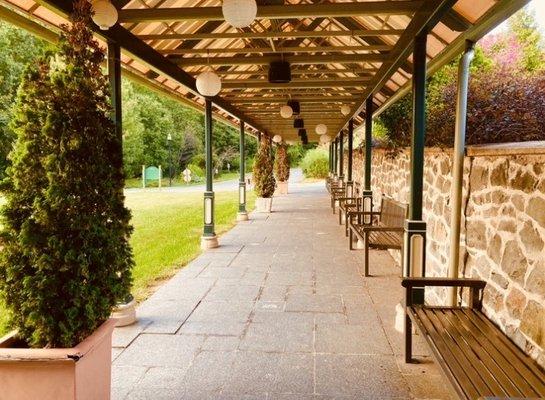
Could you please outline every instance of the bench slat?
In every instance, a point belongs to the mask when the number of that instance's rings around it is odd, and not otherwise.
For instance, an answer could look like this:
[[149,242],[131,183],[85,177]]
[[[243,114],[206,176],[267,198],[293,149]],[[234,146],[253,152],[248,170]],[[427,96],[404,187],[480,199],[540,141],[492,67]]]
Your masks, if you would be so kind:
[[[530,357],[526,355],[515,345],[483,314],[477,311],[464,309],[463,315],[466,321],[470,321],[477,330],[481,332],[483,337],[490,340],[494,339],[498,353],[506,359],[508,364],[528,383],[525,386],[530,388],[522,394],[528,397],[534,397],[537,395],[540,397],[545,397],[545,374]],[[477,315],[477,318],[473,317],[473,313]]]
[[441,353],[445,355],[445,362],[448,367],[455,361],[463,370],[464,374],[456,373],[455,376],[460,386],[468,398],[473,399],[483,393],[491,393],[486,381],[480,376],[465,353],[457,346],[452,346],[452,338],[448,335],[444,334],[448,332],[435,314],[439,309],[433,309],[419,308],[419,316],[422,321],[426,323],[428,327],[434,329],[434,336],[433,340],[435,343],[440,339],[442,346]]
[[495,347],[477,335],[475,335],[475,331],[470,328],[456,316],[461,312],[451,312],[453,310],[443,309],[442,312],[449,324],[448,329],[456,343],[462,347],[471,357],[479,360],[486,366],[486,370],[480,369],[477,370],[492,388],[495,395],[502,395],[514,397],[518,397],[523,394],[513,383],[509,377],[493,358],[497,356],[490,349]]
[[545,398],[545,372],[540,369],[536,362],[526,355],[499,330],[481,311],[467,308],[425,307],[416,306],[407,308],[409,314],[425,335],[441,365],[460,394],[469,399],[484,397],[504,396],[514,398]]

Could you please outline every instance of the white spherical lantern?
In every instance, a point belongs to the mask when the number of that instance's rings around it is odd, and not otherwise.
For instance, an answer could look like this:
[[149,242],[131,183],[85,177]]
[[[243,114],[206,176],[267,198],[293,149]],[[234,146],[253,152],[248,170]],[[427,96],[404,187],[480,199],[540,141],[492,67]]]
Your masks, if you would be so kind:
[[284,118],[288,118],[292,117],[293,113],[293,110],[289,105],[285,105],[280,108],[280,115]]
[[225,19],[232,27],[241,28],[247,27],[255,20],[257,13],[257,5],[255,0],[223,0],[222,8],[222,12]]
[[93,11],[92,19],[95,24],[98,25],[101,30],[107,30],[115,25],[118,19],[118,12],[114,5],[110,1],[104,0],[95,0],[92,4],[92,13]]
[[331,137],[329,135],[325,134],[324,134],[320,136],[320,143],[322,144],[326,144],[331,142]]
[[196,86],[199,93],[204,96],[211,97],[216,96],[220,92],[221,88],[221,80],[219,76],[212,71],[207,71],[199,74],[196,79]]
[[323,135],[327,133],[327,126],[324,124],[318,124],[315,129],[316,133],[319,135]]
[[340,110],[342,115],[347,116],[349,115],[351,110],[350,108],[351,107],[347,105],[343,105]]
[[273,142],[277,143],[281,143],[282,141],[282,137],[279,135],[274,135],[272,141],[273,139]]

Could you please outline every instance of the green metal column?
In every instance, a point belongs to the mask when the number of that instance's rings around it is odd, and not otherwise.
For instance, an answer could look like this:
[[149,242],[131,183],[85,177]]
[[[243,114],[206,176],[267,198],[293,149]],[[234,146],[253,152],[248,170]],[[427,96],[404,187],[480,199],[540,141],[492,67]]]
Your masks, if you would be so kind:
[[116,43],[109,41],[107,45],[108,49],[107,55],[108,57],[108,74],[110,86],[110,91],[112,107],[112,120],[114,121],[116,128],[116,132],[119,138],[122,139],[122,107],[121,84],[121,63],[120,46]]
[[[371,95],[366,99],[365,120],[365,145],[364,168],[364,187],[362,193],[362,198],[363,210],[370,213],[373,209],[373,195],[371,187],[372,151],[372,140],[373,118],[373,96]],[[369,214],[363,217],[363,224],[372,224],[372,216]],[[366,263],[366,268],[368,268]]]
[[[123,143],[122,120],[121,64],[121,57],[120,46],[116,43],[108,41],[107,46],[107,62],[112,110],[111,118],[114,123],[117,137],[116,150],[110,153],[112,167],[117,169],[122,170],[123,166]],[[119,304],[123,307],[119,307],[116,313],[116,317],[118,317],[118,326],[124,326],[132,324],[136,321],[135,301],[133,296],[130,294],[126,299],[119,299]]]
[[214,218],[214,203],[213,180],[213,175],[212,140],[213,123],[212,110],[212,103],[210,99],[206,98],[205,101],[205,155],[206,177],[206,189],[204,193],[204,225],[203,234],[201,242],[201,247],[204,249],[213,248],[218,246],[217,237],[215,233]]
[[240,155],[240,162],[239,197],[239,210],[237,216],[237,220],[240,221],[248,220],[248,215],[246,209],[246,194],[245,171],[245,125],[244,121],[240,121],[239,151]]
[[344,181],[344,132],[341,130],[339,137],[339,178]]
[[348,149],[348,159],[347,172],[346,195],[348,198],[353,196],[353,138],[353,119],[350,119],[348,123],[347,143]]
[[335,138],[333,148],[333,172],[335,180],[337,180],[338,176],[338,171],[337,167],[338,157],[337,153],[338,145],[338,138]]
[[[404,268],[404,276],[424,277],[425,271],[426,224],[422,220],[424,155],[426,120],[426,54],[427,32],[422,32],[415,39],[413,58],[413,116],[411,150],[411,173],[410,186],[409,215],[405,225],[403,270]],[[424,288],[415,291],[414,303],[421,304],[424,300]]]
[[333,144],[331,141],[329,144],[329,175],[330,177],[332,176],[333,166],[332,168],[333,162],[333,157],[332,150]]

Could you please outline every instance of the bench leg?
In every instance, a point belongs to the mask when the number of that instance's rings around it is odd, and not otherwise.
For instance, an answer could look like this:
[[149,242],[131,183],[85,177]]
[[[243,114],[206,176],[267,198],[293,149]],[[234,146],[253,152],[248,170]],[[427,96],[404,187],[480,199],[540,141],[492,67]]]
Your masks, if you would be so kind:
[[348,220],[350,217],[348,212],[346,212],[345,215],[345,219],[344,223],[345,227],[345,235],[347,238],[348,234]]
[[404,326],[405,334],[405,362],[407,363],[411,363],[413,362],[412,353],[412,322],[409,316],[405,312],[405,322]]
[[364,276],[367,277],[369,276],[369,239],[368,235],[365,231],[363,235],[364,237]]
[[349,250],[353,250],[353,234],[352,229],[349,229]]
[[339,215],[338,219],[339,221],[339,225],[343,224],[342,223],[342,210],[339,206]]

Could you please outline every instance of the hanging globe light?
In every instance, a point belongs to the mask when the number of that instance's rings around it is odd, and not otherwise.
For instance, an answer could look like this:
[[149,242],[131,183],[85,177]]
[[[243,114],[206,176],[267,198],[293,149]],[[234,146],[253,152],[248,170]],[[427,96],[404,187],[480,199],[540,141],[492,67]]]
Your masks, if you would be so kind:
[[217,74],[212,71],[206,71],[199,74],[196,79],[196,85],[198,92],[202,95],[207,97],[211,97],[215,96],[220,92],[221,88],[221,79]]
[[257,5],[255,0],[223,0],[222,8],[222,12],[226,22],[227,22],[234,27],[239,28],[247,27],[255,20],[257,13]]
[[282,137],[279,135],[274,135],[272,141],[273,139],[273,142],[277,143],[281,143],[282,141]]
[[323,135],[327,133],[327,126],[324,124],[318,124],[315,129],[316,133],[319,135]]
[[102,30],[107,30],[116,24],[118,17],[118,12],[114,5],[110,1],[106,0],[95,0],[92,4],[92,19],[95,24]]
[[331,139],[330,135],[324,134],[320,136],[320,142],[321,144],[325,144],[330,143]]
[[290,118],[293,114],[293,110],[289,105],[285,105],[280,108],[280,115],[284,118]]
[[349,115],[351,110],[349,105],[346,105],[346,104],[342,106],[340,111],[342,115],[347,116]]

